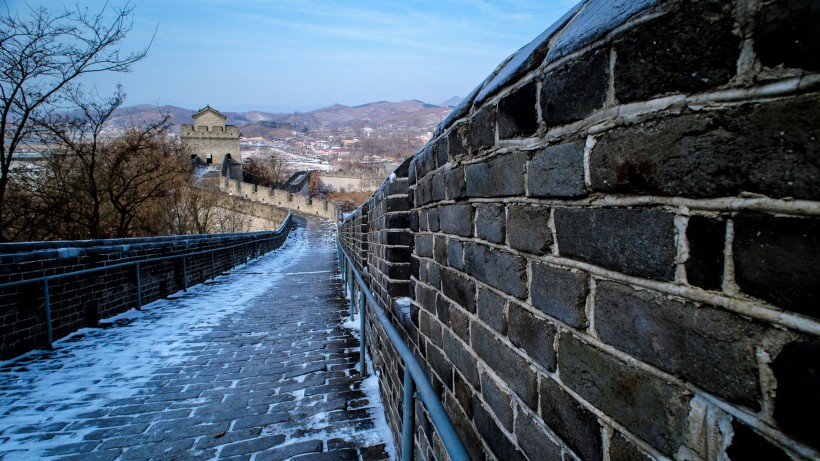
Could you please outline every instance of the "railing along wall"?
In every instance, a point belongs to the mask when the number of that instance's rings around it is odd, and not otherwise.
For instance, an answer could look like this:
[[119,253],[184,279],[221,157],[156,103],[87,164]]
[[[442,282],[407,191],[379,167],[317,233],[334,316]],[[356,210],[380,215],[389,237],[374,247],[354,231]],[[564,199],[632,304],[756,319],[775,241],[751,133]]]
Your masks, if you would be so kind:
[[112,316],[132,308],[139,309],[147,303],[215,277],[223,272],[279,247],[285,242],[292,226],[291,215],[287,216],[277,230],[264,232],[85,241],[39,242],[14,243],[0,245],[2,265],[0,271],[0,358],[8,358],[38,347],[52,348],[55,340],[81,328],[97,326],[100,319]]
[[[409,347],[404,343],[404,339],[391,322],[363,279],[361,274],[351,259],[342,248],[341,244],[337,241],[337,253],[344,286],[350,301],[350,313],[352,319],[358,312],[360,324],[360,360],[359,369],[362,375],[366,374],[366,332],[368,328],[368,319],[372,324],[374,316],[390,342],[403,362],[403,382],[401,440],[401,461],[414,461],[414,446],[413,441],[415,430],[416,417],[415,412],[416,398],[422,402],[436,430],[448,459],[452,461],[469,461],[469,456],[441,402],[437,393],[432,386],[423,368]],[[358,291],[358,310],[355,300]]]

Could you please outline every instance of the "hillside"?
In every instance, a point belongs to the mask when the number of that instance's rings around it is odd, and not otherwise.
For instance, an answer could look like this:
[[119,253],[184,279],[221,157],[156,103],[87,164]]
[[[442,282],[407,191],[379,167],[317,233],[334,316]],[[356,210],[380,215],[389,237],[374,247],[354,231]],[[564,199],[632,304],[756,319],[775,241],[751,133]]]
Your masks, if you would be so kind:
[[[400,129],[405,128],[414,130],[431,131],[453,108],[429,104],[416,100],[397,102],[381,101],[352,107],[338,104],[304,113],[276,114],[257,111],[243,112],[222,112],[227,118],[227,123],[238,126],[248,136],[264,136],[268,131],[280,129],[278,124],[289,123],[296,129],[306,128],[311,129],[319,128],[332,129],[340,128],[387,127]],[[196,111],[173,106],[138,105],[117,109],[110,121],[113,126],[121,128],[136,124],[158,120],[163,113],[170,113],[175,124],[191,123],[191,117]]]

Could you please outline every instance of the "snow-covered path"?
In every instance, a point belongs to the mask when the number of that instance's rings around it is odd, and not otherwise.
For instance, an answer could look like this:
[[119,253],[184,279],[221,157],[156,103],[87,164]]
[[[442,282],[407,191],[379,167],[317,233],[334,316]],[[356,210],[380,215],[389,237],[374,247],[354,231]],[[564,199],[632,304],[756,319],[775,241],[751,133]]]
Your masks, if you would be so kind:
[[0,460],[73,459],[92,460],[161,459],[286,459],[301,454],[316,453],[303,459],[385,459],[394,452],[384,421],[375,378],[362,381],[354,368],[358,358],[358,342],[351,331],[343,328],[347,313],[335,262],[333,225],[327,221],[300,220],[284,247],[203,285],[108,320],[108,328],[82,330],[56,343],[54,351],[36,351],[0,365]]

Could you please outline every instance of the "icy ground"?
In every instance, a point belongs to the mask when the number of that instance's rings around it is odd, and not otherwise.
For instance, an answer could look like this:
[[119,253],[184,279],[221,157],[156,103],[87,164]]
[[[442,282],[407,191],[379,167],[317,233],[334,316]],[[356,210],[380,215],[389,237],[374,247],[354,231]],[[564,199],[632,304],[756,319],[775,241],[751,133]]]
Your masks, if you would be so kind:
[[[333,225],[309,219],[293,231],[284,247],[204,284],[104,321],[108,328],[84,329],[55,343],[55,351],[36,351],[0,364],[0,460],[77,459],[225,459],[237,454],[251,460],[280,459],[289,454],[345,450],[348,457],[353,449],[374,459],[395,458],[395,449],[384,417],[376,378],[362,381],[355,369],[359,344],[350,330],[342,328],[345,305],[333,264]],[[336,280],[335,294],[321,295],[319,288]],[[304,307],[317,304],[315,312]]]

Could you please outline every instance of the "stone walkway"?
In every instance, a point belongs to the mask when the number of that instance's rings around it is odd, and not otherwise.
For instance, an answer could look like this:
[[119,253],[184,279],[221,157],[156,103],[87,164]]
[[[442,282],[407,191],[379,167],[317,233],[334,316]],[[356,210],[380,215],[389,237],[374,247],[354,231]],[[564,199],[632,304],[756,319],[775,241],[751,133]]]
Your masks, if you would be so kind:
[[358,360],[358,333],[343,327],[348,315],[336,266],[332,223],[301,219],[283,248],[191,290],[109,320],[107,328],[84,330],[56,343],[56,351],[37,351],[0,365],[0,460],[206,460],[387,460],[395,450],[389,441],[374,376],[362,382],[355,368]]

